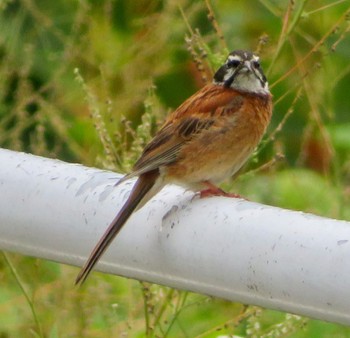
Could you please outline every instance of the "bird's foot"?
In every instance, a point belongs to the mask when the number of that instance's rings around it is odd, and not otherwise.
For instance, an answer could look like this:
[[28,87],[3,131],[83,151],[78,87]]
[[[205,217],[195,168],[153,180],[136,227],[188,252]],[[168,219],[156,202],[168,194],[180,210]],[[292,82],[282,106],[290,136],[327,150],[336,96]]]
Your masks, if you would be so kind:
[[232,193],[228,193],[211,183],[207,181],[208,182],[204,182],[207,187],[206,189],[200,191],[199,194],[200,198],[203,198],[213,196],[221,196],[233,198],[243,198],[238,194]]
[[214,189],[210,188],[206,188],[208,189],[201,190],[199,193],[200,198],[203,198],[213,196],[221,196],[233,198],[243,198],[238,194],[232,193],[228,193],[219,188]]

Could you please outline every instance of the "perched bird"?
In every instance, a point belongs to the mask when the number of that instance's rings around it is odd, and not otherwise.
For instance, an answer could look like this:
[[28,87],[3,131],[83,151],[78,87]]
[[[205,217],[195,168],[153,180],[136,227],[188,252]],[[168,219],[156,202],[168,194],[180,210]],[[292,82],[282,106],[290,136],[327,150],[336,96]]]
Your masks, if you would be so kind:
[[200,191],[201,197],[216,195],[231,196],[214,185],[218,182],[234,174],[241,168],[260,141],[269,123],[272,112],[272,97],[269,91],[267,81],[260,64],[259,57],[248,51],[237,50],[230,53],[224,65],[219,68],[215,74],[212,83],[208,84],[189,98],[173,112],[169,115],[164,124],[155,136],[144,149],[132,172],[123,177],[120,182],[139,176],[127,200],[93,250],[90,256],[77,277],[76,284],[83,283],[97,262],[134,211],[140,208],[168,183],[174,183],[196,191]]

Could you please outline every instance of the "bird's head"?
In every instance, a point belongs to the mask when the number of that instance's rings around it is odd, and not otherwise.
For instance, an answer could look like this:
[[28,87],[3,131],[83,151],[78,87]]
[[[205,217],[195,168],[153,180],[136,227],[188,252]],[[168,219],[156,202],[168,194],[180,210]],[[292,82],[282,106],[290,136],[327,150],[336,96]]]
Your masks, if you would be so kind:
[[237,50],[230,53],[224,65],[218,69],[214,76],[214,83],[228,88],[232,88],[239,91],[258,94],[269,94],[268,83],[261,67],[259,57],[251,52],[243,50]]

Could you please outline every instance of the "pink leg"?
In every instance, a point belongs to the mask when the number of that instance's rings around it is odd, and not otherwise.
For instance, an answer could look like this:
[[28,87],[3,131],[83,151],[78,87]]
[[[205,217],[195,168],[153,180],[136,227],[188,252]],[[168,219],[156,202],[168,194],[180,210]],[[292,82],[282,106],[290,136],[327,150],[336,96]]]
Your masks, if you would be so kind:
[[202,182],[207,186],[207,189],[202,190],[199,192],[200,198],[208,197],[213,196],[221,196],[233,198],[242,198],[239,194],[229,193],[226,192],[214,185],[208,181],[204,181],[206,182]]

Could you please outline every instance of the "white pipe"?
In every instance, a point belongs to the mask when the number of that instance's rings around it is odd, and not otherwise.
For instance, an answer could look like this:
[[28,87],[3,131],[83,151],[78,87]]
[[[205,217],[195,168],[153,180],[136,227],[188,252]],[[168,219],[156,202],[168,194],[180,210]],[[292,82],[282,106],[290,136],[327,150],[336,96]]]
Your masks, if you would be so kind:
[[[199,199],[179,187],[168,186],[143,208],[132,216],[106,253],[98,266],[98,270],[206,294],[244,303],[252,304],[350,325],[350,223],[277,208],[237,199],[218,197]],[[133,182],[127,182],[117,187],[113,186],[119,176],[114,173],[6,150],[0,150],[0,249],[12,251],[74,265],[81,266],[100,237],[126,198]]]

